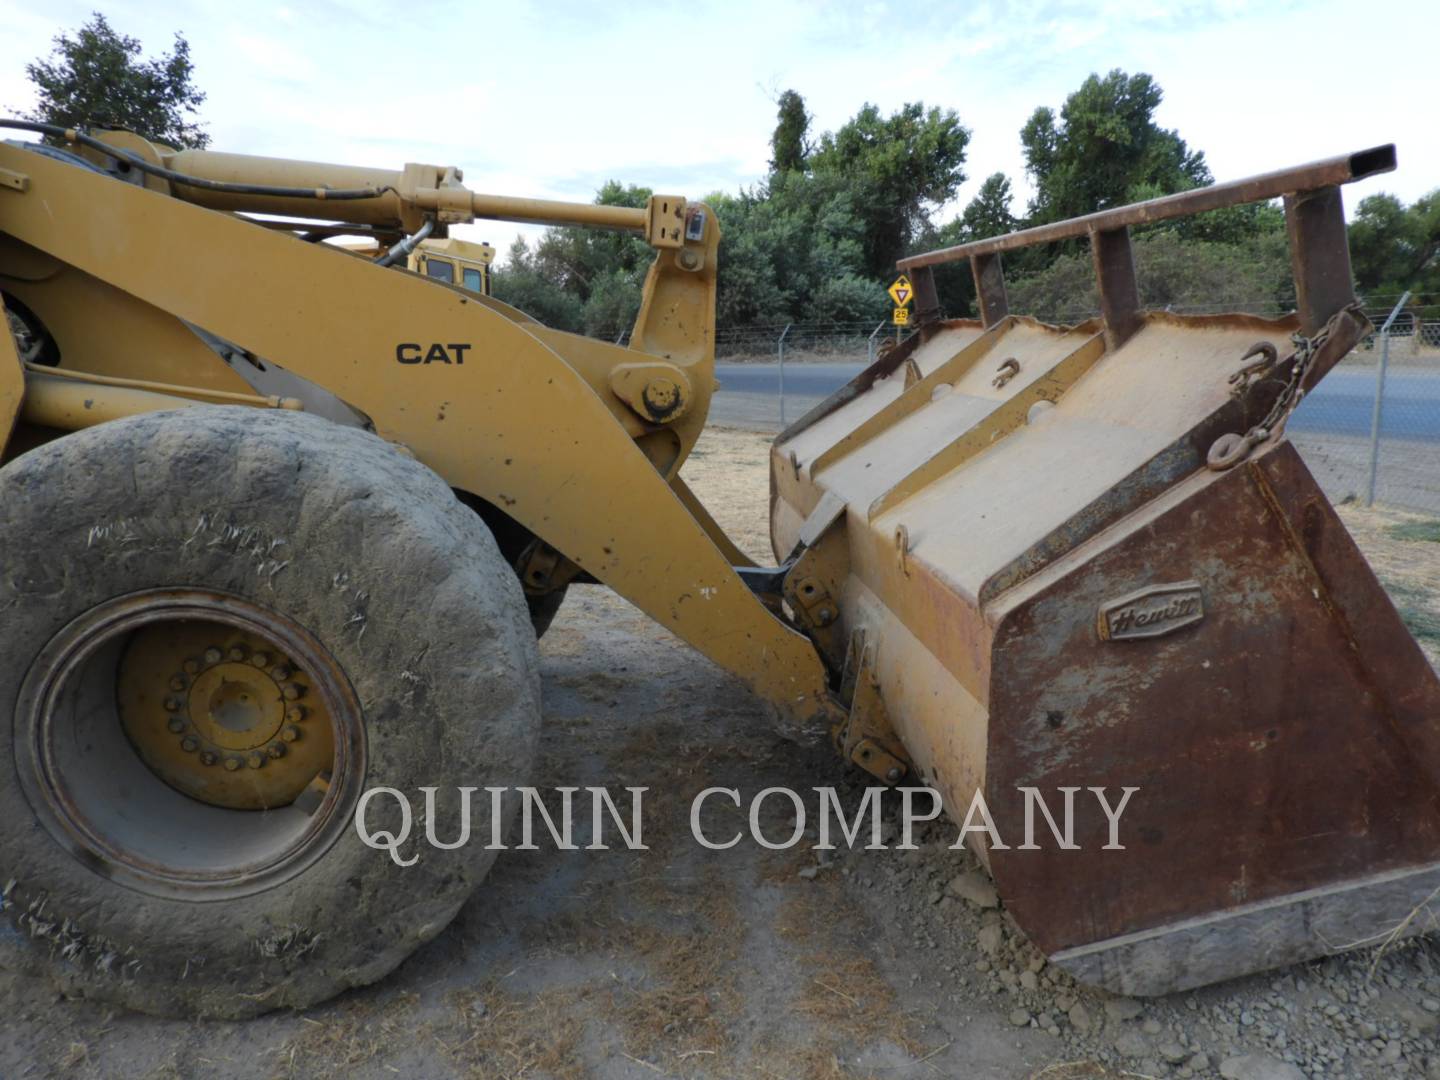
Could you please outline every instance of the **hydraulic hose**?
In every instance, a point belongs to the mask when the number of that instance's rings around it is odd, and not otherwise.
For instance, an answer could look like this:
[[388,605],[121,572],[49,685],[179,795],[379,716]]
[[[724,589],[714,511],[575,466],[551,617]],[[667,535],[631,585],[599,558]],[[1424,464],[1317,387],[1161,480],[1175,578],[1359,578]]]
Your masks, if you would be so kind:
[[431,234],[436,226],[433,218],[427,218],[417,231],[394,245],[383,255],[372,261],[381,266],[389,266],[401,259],[406,257],[414,250],[417,245]]

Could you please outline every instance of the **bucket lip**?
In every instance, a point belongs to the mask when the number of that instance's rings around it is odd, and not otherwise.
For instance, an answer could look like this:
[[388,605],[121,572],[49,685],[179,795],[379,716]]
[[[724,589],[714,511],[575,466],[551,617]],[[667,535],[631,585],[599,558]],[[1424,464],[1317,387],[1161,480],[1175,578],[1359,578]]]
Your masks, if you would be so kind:
[[1049,955],[1048,960],[1081,981],[1097,985],[1115,993],[1146,997],[1173,993],[1294,963],[1417,935],[1431,929],[1428,921],[1409,917],[1440,887],[1440,860],[1334,882],[1110,938],[1062,949]]

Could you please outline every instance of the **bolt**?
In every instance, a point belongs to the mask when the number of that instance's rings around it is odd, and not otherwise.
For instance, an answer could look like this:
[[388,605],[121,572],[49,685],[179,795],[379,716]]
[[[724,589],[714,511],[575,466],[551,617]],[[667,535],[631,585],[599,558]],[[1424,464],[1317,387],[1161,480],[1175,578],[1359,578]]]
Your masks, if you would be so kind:
[[185,730],[186,724],[184,720],[178,717],[171,717],[168,722],[168,728],[173,733],[180,733]]
[[263,669],[269,667],[271,658],[268,653],[262,652],[257,652],[250,657],[250,663],[256,667]]
[[304,687],[300,684],[292,682],[286,684],[283,688],[283,696],[290,701],[294,701],[300,698],[304,692]]
[[679,256],[680,265],[685,269],[690,270],[694,270],[699,264],[699,257],[695,252],[688,250],[683,250]]
[[282,739],[287,742],[297,742],[301,737],[301,729],[293,724],[285,726],[281,733]]
[[282,743],[272,743],[267,746],[266,751],[270,759],[278,759],[282,757],[286,754],[286,746]]
[[223,765],[227,771],[234,771],[238,770],[242,763],[238,757],[227,757]]
[[185,690],[188,684],[187,680],[181,675],[176,675],[170,680],[169,687],[176,692]]
[[190,658],[185,660],[182,666],[185,673],[191,675],[196,674],[199,670],[201,665],[199,661],[193,658]]
[[207,750],[200,753],[200,760],[203,765],[208,766],[213,766],[217,760],[217,754]]
[[213,665],[218,664],[221,660],[223,655],[221,650],[217,647],[212,646],[206,649],[203,655],[204,660],[207,665]]
[[304,705],[294,704],[287,708],[285,716],[286,721],[292,725],[305,721],[307,714],[307,710]]
[[260,769],[266,762],[266,758],[257,751],[252,751],[248,756],[247,763],[251,769]]
[[886,780],[891,783],[894,783],[899,781],[902,775],[902,773],[899,767],[892,767],[887,771]]
[[199,746],[198,740],[192,736],[188,736],[182,740],[181,745],[182,749],[186,752],[195,752]]
[[269,674],[276,682],[282,682],[291,677],[292,671],[288,666],[282,664],[278,664],[271,668]]
[[165,699],[164,708],[169,712],[178,712],[182,706],[182,700],[176,697],[170,696]]
[[[246,658],[248,654],[247,648],[241,644],[237,644],[229,648],[228,653],[228,659],[233,662],[243,662]],[[218,653],[218,650],[211,650],[214,651]],[[218,663],[218,655],[216,661]]]

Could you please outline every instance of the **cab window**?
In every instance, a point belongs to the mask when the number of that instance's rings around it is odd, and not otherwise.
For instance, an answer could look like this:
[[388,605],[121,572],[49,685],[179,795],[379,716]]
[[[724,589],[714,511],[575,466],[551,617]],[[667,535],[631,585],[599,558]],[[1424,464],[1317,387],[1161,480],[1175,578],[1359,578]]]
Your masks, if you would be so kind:
[[453,268],[450,263],[432,259],[426,259],[426,275],[432,278],[453,284],[454,280]]
[[481,272],[477,269],[466,268],[462,270],[463,278],[463,285],[465,288],[478,293],[483,293]]

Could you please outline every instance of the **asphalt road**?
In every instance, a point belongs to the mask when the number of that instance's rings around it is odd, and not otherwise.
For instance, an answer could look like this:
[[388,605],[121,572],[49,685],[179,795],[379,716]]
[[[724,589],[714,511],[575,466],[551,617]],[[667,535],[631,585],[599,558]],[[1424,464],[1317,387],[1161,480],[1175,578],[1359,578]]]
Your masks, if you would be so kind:
[[[1331,372],[1296,412],[1289,425],[1295,432],[1368,437],[1371,430],[1375,380],[1374,371],[1343,368]],[[778,364],[716,364],[721,387],[712,411],[715,421],[739,426],[778,427],[780,376]],[[1383,437],[1440,442],[1440,373],[1420,373],[1403,370],[1388,374],[1382,425]],[[792,421],[858,374],[866,365],[853,362],[809,362],[785,366],[786,419]]]

